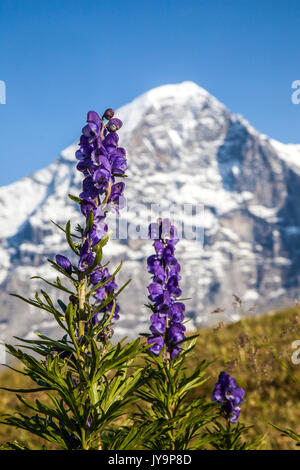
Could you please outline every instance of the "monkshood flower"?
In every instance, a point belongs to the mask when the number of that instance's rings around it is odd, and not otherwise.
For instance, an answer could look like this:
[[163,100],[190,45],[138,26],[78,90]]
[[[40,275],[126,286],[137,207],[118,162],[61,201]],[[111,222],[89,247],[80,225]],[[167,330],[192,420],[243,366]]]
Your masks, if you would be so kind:
[[148,297],[151,302],[153,313],[150,319],[151,323],[150,329],[152,333],[148,338],[149,349],[153,354],[158,355],[164,346],[170,359],[173,359],[181,350],[180,344],[185,338],[185,332],[186,328],[183,324],[184,319],[185,305],[177,300],[182,293],[179,287],[180,275],[180,265],[174,255],[175,251],[175,246],[179,240],[176,229],[170,222],[169,219],[158,219],[157,223],[150,224],[149,229],[149,237],[154,240],[153,246],[156,254],[150,256],[147,261],[148,268],[148,272],[152,274],[152,282],[148,287],[149,295]]
[[[102,281],[106,282],[104,286],[97,289],[94,295],[96,301],[95,306],[99,305],[112,291],[117,289],[117,285],[114,278],[112,277],[107,268],[102,268],[104,267],[100,266],[90,275],[90,281],[92,285],[95,285]],[[97,314],[92,317],[93,324],[98,324],[100,320],[99,319],[99,314],[107,313],[107,315],[110,315],[113,305],[112,301],[102,309]],[[116,303],[114,312],[112,318],[114,321],[119,319],[119,315],[120,307]]]
[[78,267],[80,271],[84,271],[90,267],[93,264],[94,260],[94,256],[91,249],[91,245],[89,239],[86,239],[81,248],[80,253],[80,257],[78,265]]
[[219,375],[218,381],[215,385],[212,397],[212,401],[222,403],[222,409],[227,417],[232,423],[236,423],[240,415],[240,406],[243,402],[245,392],[243,388],[237,387],[235,379],[225,372],[223,370]]
[[[126,153],[125,149],[118,146],[119,138],[117,132],[122,126],[122,121],[114,116],[114,111],[108,107],[101,118],[94,110],[87,113],[87,124],[83,128],[76,157],[79,161],[77,168],[84,176],[81,195],[81,212],[88,219],[92,211],[93,217],[93,223],[86,234],[86,238],[81,248],[78,269],[85,272],[94,262],[93,248],[107,235],[108,227],[105,221],[106,215],[110,210],[119,214],[119,209],[124,206],[124,192],[125,184],[121,182],[116,182],[115,177],[124,176],[127,168]],[[96,307],[118,286],[113,279],[95,291],[94,297],[96,301]],[[108,270],[100,266],[88,276],[93,285],[110,278]],[[98,324],[100,314],[110,315],[113,305],[112,301],[91,319],[94,324]],[[119,307],[116,303],[112,319],[116,321],[119,317]],[[106,125],[104,119],[108,120]]]
[[[78,149],[75,154],[78,161],[77,168],[83,175],[82,190],[79,195],[81,211],[87,222],[79,252],[78,271],[83,273],[93,265],[95,260],[95,254],[94,250],[97,245],[108,234],[108,226],[105,219],[109,211],[114,212],[119,216],[119,211],[126,203],[123,195],[125,187],[124,182],[116,181],[116,177],[123,177],[127,169],[126,152],[124,148],[118,146],[119,138],[117,132],[122,126],[122,121],[114,116],[113,109],[107,108],[101,118],[96,111],[88,111],[87,116],[87,124],[83,127]],[[93,272],[87,275],[88,281],[94,286],[102,281],[106,284],[94,292],[95,309],[108,297],[110,293],[118,287],[114,279],[106,282],[112,275],[99,264]],[[93,316],[91,321],[93,325],[99,324],[103,315],[111,316],[113,306],[113,302],[110,302]],[[70,275],[72,274],[72,266],[70,261],[62,255],[56,255],[56,263]],[[116,303],[111,321],[118,320],[120,308]],[[109,332],[105,331],[104,337],[109,336]]]
[[70,261],[67,257],[58,254],[57,256],[56,254],[56,263],[62,268],[69,274],[71,275],[72,271],[72,265]]

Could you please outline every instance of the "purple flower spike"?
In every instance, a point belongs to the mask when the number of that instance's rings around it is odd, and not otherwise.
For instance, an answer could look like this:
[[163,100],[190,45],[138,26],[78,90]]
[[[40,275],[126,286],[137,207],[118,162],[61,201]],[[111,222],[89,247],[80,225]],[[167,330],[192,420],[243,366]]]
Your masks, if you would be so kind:
[[[108,226],[105,220],[108,212],[115,212],[119,215],[119,210],[127,205],[123,195],[125,183],[115,181],[117,176],[123,176],[127,168],[126,153],[124,148],[118,147],[119,137],[117,132],[122,126],[122,121],[114,116],[114,110],[108,107],[101,117],[96,111],[88,111],[87,116],[87,124],[83,127],[78,149],[75,155],[78,161],[77,168],[84,176],[81,193],[79,195],[81,212],[87,220],[92,212],[94,216],[92,223],[89,223],[84,233],[84,242],[80,249],[80,256],[78,267],[79,271],[85,271],[94,264],[95,254],[92,249],[107,236]],[[92,285],[100,284],[94,293],[95,302],[94,307],[98,309],[98,315],[105,317],[110,317],[114,303],[108,303],[99,312],[99,306],[110,293],[119,290],[114,278],[107,282],[111,276],[108,270],[99,265],[87,276]],[[110,324],[107,331],[100,332],[98,336],[99,341],[107,341],[113,332]],[[112,321],[119,319],[119,307],[116,303]],[[99,317],[92,315],[91,325],[95,325]],[[70,269],[64,260],[62,266],[66,271]],[[108,122],[105,127],[104,123],[105,118]]]
[[72,273],[72,265],[69,259],[66,257],[62,255],[58,254],[55,258],[56,258],[56,263],[62,268],[69,274],[71,275]]
[[218,381],[215,385],[212,397],[212,401],[219,403],[222,403],[222,409],[225,413],[227,417],[232,423],[236,423],[240,415],[240,406],[243,402],[245,392],[243,388],[237,387],[235,379],[225,372],[223,370],[219,375]]
[[[152,274],[152,281],[148,288],[149,294],[149,298],[152,303],[154,313],[151,317],[151,322],[150,331],[154,334],[149,336],[148,341],[151,345],[155,338],[156,343],[151,346],[150,351],[157,355],[164,345],[170,359],[174,359],[181,351],[180,343],[185,339],[185,326],[183,325],[185,308],[184,304],[180,302],[176,302],[177,298],[181,296],[181,292],[179,285],[180,275],[179,277],[180,266],[174,255],[175,251],[175,240],[178,241],[176,228],[172,226],[169,219],[160,219],[156,222],[149,225],[149,238],[154,239],[153,245],[156,253],[147,259],[148,272]],[[164,335],[158,337],[162,339],[157,340],[157,334]]]

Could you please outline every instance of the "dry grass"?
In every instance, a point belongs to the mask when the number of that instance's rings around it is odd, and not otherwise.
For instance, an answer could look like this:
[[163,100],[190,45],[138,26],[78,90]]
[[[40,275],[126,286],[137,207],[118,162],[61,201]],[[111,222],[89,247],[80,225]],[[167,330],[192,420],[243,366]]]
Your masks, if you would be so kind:
[[238,385],[242,386],[246,391],[245,403],[242,407],[242,421],[249,425],[254,425],[251,435],[266,434],[266,449],[295,449],[295,442],[282,436],[269,423],[282,427],[291,427],[300,434],[300,365],[293,365],[291,358],[293,350],[291,346],[293,341],[300,340],[300,309],[298,305],[272,314],[251,318],[213,330],[201,331],[197,343],[196,352],[193,359],[194,363],[203,358],[209,361],[216,361],[207,369],[211,378],[204,386],[208,397],[217,378],[219,371],[224,370],[236,378]]

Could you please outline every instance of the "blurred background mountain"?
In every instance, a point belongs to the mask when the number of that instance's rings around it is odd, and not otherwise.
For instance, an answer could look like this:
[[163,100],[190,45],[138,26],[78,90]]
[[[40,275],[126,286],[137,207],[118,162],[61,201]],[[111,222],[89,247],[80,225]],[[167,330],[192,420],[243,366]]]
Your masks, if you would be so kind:
[[[204,230],[204,242],[183,238],[179,244],[177,254],[182,267],[182,282],[183,297],[191,298],[187,303],[187,314],[192,328],[203,327],[219,321],[236,321],[243,315],[252,315],[291,304],[298,297],[300,277],[300,157],[300,145],[285,145],[259,133],[241,115],[235,115],[209,93],[191,81],[152,89],[118,110],[116,114],[125,123],[120,132],[120,144],[127,149],[129,170],[126,182],[126,196],[129,210],[128,221],[148,227],[148,212],[142,209],[136,215],[131,208],[137,204],[159,203],[166,211],[174,204],[204,204],[204,216],[197,222]],[[71,218],[73,226],[82,219],[76,204],[68,199],[68,193],[76,194],[80,193],[81,175],[76,170],[76,143],[63,151],[58,159],[48,167],[5,187],[0,188],[0,219],[1,231],[0,252],[1,312],[0,335],[5,338],[14,335],[31,335],[35,328],[52,335],[55,323],[47,313],[38,312],[10,296],[8,292],[16,292],[25,296],[41,286],[41,282],[29,278],[36,275],[53,279],[55,274],[46,261],[58,253],[70,255],[63,233],[51,223],[51,219],[62,226]],[[148,313],[145,307],[149,277],[146,268],[146,258],[152,251],[151,241],[130,239],[112,240],[105,249],[105,257],[115,268],[122,259],[125,265],[118,277],[120,284],[132,277],[132,282],[120,297],[122,313],[117,330],[118,337],[127,334],[134,336],[148,329]],[[183,221],[187,227],[196,222],[187,216]],[[240,309],[240,298],[244,308]]]

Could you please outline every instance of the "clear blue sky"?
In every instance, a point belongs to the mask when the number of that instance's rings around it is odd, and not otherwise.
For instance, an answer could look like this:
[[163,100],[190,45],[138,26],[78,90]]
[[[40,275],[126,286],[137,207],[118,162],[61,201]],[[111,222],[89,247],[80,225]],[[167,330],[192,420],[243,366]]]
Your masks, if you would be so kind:
[[300,0],[294,0],[112,0],[7,0],[0,0],[0,79],[7,83],[7,104],[0,106],[0,185],[7,184],[51,163],[63,148],[71,143],[79,136],[87,110],[121,106],[148,89],[163,84],[191,80],[205,88],[235,112],[243,114],[258,130],[284,142],[300,143],[300,105],[291,104],[291,83],[300,78]]

